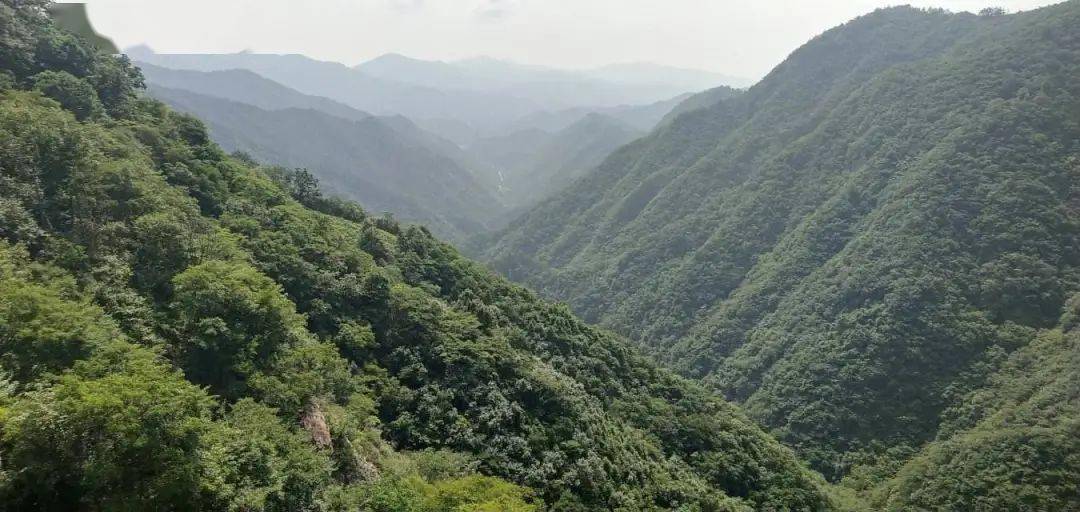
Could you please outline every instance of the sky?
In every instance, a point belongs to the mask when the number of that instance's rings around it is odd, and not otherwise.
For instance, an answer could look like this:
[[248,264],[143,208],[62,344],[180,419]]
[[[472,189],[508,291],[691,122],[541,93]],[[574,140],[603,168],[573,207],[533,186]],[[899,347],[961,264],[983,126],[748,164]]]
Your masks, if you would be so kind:
[[611,63],[646,62],[712,71],[750,79],[760,78],[804,42],[830,28],[876,8],[905,2],[920,7],[940,7],[953,11],[975,11],[988,6],[1000,6],[1013,13],[1057,2],[1036,0],[911,0],[907,2],[865,0],[308,0],[84,0],[96,30],[112,39],[122,48],[145,43],[159,53],[228,53],[247,50],[265,53],[293,53],[353,65],[389,52],[422,59],[447,60],[487,56],[529,64],[568,68],[587,68]]

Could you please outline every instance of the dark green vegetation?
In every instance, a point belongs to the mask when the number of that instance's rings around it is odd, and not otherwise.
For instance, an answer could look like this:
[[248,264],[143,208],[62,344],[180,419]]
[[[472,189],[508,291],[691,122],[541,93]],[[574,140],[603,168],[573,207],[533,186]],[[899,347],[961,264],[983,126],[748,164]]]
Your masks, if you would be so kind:
[[975,15],[897,7],[874,12],[814,38],[747,92],[677,117],[648,136],[621,149],[572,187],[518,219],[489,250],[490,259],[506,274],[566,301],[583,317],[631,336],[667,363],[744,404],[747,412],[828,476],[866,491],[896,475],[876,496],[894,509],[1056,510],[1080,508],[1080,485],[1075,332],[1068,324],[1053,331],[1080,282],[1080,2],[1073,1],[1017,15]]
[[589,113],[574,123],[554,133],[536,129],[519,131],[504,136],[479,139],[468,148],[477,161],[488,163],[483,176],[510,207],[530,206],[560,190],[598,164],[614,150],[642,135],[639,131],[615,118],[603,114]]
[[[821,510],[830,508],[817,477],[802,468],[793,455],[720,398],[647,362],[617,337],[584,325],[561,306],[543,301],[463,258],[424,230],[369,215],[353,203],[323,197],[310,173],[258,167],[243,158],[229,157],[211,141],[201,122],[140,94],[141,75],[124,60],[93,52],[80,40],[55,29],[43,14],[44,2],[2,1],[0,7],[0,344],[0,508],[7,510],[350,510],[435,512],[559,510]],[[83,116],[67,94],[83,94],[89,84],[102,110]],[[70,74],[57,89],[35,87],[61,71]]]
[[[938,437],[902,468],[894,479],[872,493],[871,502],[877,507],[898,511],[918,509],[1051,510],[1077,510],[1080,499],[1080,399],[1080,333],[1077,329],[1080,297],[1074,296],[1068,305],[1059,328],[1041,331],[1030,343],[1005,359],[986,387],[972,392],[945,413]],[[849,481],[857,488],[872,480],[871,475],[852,474]]]
[[85,3],[55,3],[49,6],[49,14],[57,25],[65,30],[74,34],[85,40],[100,51],[111,54],[116,54],[120,51],[112,41],[96,32],[91,23],[87,14]]

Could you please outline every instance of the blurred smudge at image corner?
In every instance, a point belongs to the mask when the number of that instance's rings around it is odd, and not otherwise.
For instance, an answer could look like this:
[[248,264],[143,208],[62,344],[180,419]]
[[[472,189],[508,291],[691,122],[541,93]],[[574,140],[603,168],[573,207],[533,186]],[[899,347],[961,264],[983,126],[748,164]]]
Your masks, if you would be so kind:
[[97,33],[92,26],[87,15],[85,3],[54,3],[49,6],[49,11],[54,20],[65,29],[87,40],[106,53],[116,54],[120,51],[111,40]]

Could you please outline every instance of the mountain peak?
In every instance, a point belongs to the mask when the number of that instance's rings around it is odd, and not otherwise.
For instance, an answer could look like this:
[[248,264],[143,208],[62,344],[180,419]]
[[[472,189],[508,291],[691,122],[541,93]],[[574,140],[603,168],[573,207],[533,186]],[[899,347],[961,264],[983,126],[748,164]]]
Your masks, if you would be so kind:
[[156,55],[156,53],[147,43],[140,43],[124,50],[123,52],[131,58],[137,60]]
[[438,62],[436,61],[430,61],[407,56],[404,54],[393,52],[383,54],[358,65],[358,67],[370,64],[380,63],[384,64],[399,63],[427,63]]

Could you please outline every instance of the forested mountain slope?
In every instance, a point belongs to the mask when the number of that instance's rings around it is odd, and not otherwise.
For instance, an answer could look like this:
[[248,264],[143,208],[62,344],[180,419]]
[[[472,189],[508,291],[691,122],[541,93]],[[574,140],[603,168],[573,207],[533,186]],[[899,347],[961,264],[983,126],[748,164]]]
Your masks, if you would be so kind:
[[307,174],[266,168],[225,155],[199,121],[140,94],[141,76],[125,59],[99,54],[47,22],[41,2],[3,2],[0,6],[0,409],[0,508],[8,510],[350,510],[435,512],[564,510],[827,510],[818,477],[803,469],[791,453],[714,395],[651,364],[619,338],[581,323],[564,307],[544,301],[461,257],[422,229],[371,216],[352,203],[323,197]]
[[[355,199],[371,210],[392,212],[404,220],[425,224],[437,234],[456,242],[504,227],[514,212],[534,204],[596,165],[614,150],[642,134],[614,117],[578,111],[579,119],[556,131],[527,130],[472,141],[467,151],[452,142],[424,130],[402,116],[373,116],[332,100],[300,93],[247,70],[211,71],[173,70],[145,64],[144,74],[150,94],[177,109],[197,115],[209,123],[211,137],[229,151],[242,150],[269,164],[306,167],[336,195]],[[642,114],[629,107],[612,110],[633,118]],[[357,121],[358,127],[342,129],[346,124],[329,116]],[[664,112],[651,105],[644,114],[662,116]],[[244,103],[262,110],[250,109],[230,102]]]
[[[908,482],[949,471],[961,451],[974,455],[982,427],[993,431],[993,417],[954,440],[944,428],[946,413],[986,383],[1010,353],[1037,349],[1039,331],[1054,326],[1078,283],[1080,209],[1080,2],[1071,2],[1008,16],[959,14],[903,8],[883,9],[826,32],[797,50],[765,79],[741,95],[679,116],[647,137],[619,150],[585,178],[516,221],[489,250],[490,260],[506,274],[566,301],[582,316],[630,336],[687,375],[698,377],[746,406],[749,413],[834,479],[871,465],[885,475],[931,440],[942,439],[919,459],[924,468],[903,470]],[[1074,462],[1080,449],[1074,437],[1055,437],[1033,457],[1056,452]],[[1063,412],[1061,432],[1075,428],[1075,412]],[[966,468],[992,481],[995,467]],[[1076,488],[1075,471],[1058,475]],[[927,499],[907,493],[901,504]],[[1039,471],[1013,475],[1021,483]]]
[[288,108],[268,110],[219,98],[151,85],[150,94],[177,109],[198,116],[208,124],[212,138],[227,151],[244,151],[260,161],[282,166],[306,168],[320,180],[329,193],[356,200],[372,211],[393,213],[402,220],[423,223],[442,236],[459,239],[497,227],[506,209],[501,201],[458,160],[453,159],[421,134],[408,132],[406,127],[393,125],[383,118],[374,117],[352,120],[309,109]]
[[[954,407],[946,411],[938,438],[902,467],[895,478],[872,490],[870,502],[873,506],[893,511],[921,509],[1052,510],[1074,510],[1080,507],[1080,336],[1077,326],[1080,296],[1074,296],[1067,305],[1060,326],[1040,332],[1031,342],[1008,357],[986,387],[970,393]],[[852,480],[856,487],[870,479],[856,475]]]

